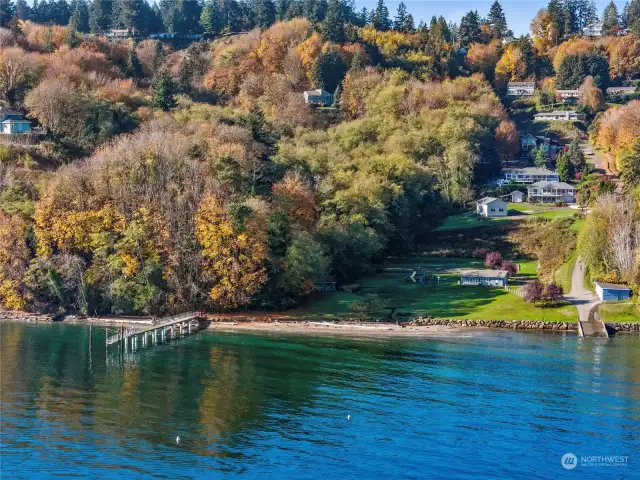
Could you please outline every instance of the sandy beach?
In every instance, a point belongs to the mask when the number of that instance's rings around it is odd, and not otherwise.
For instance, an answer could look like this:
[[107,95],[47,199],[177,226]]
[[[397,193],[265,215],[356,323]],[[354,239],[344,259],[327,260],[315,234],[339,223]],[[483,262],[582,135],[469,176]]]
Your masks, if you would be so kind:
[[364,336],[369,337],[373,336],[390,337],[430,337],[461,336],[479,328],[461,327],[454,327],[438,325],[430,326],[407,326],[403,327],[396,324],[349,323],[311,322],[295,322],[277,321],[275,322],[213,322],[208,326],[208,330],[213,330],[229,332],[263,332],[305,334],[322,334],[352,336]]

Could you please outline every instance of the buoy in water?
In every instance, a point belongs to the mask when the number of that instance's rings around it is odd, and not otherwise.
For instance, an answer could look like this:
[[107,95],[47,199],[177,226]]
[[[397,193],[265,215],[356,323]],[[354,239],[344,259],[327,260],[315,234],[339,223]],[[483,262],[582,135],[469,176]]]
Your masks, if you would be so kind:
[[179,444],[180,442],[180,438],[178,435],[176,438],[176,443]]
[[350,420],[350,415],[347,415],[347,420]]

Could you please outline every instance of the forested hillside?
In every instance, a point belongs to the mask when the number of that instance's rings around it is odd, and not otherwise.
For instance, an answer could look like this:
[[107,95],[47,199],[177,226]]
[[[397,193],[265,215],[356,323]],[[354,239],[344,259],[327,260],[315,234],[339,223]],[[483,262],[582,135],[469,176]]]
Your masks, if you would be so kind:
[[[541,86],[561,83],[573,88],[577,77],[593,76],[596,89],[637,79],[640,43],[633,34],[593,41],[571,37],[588,21],[588,12],[569,18],[570,2],[563,6],[565,43],[554,29],[539,37],[513,39],[498,1],[485,18],[471,11],[457,25],[441,17],[417,24],[402,4],[393,20],[382,0],[374,11],[356,11],[351,1],[158,2],[150,5],[143,1],[41,1],[30,7],[24,1],[1,0],[0,83],[3,106],[26,115],[38,137],[33,143],[0,142],[0,300],[5,308],[96,313],[163,313],[187,309],[220,310],[243,308],[281,309],[293,306],[312,291],[314,281],[352,282],[383,256],[412,254],[449,213],[468,204],[519,150],[519,136],[499,98],[507,80],[538,80]],[[304,103],[304,90],[322,88],[335,96],[333,106],[317,107]],[[147,36],[152,32],[204,33],[202,40],[187,44],[184,37],[164,42]],[[640,16],[636,0],[616,25],[634,28]],[[134,28],[137,36],[118,41],[99,34],[113,28]]]

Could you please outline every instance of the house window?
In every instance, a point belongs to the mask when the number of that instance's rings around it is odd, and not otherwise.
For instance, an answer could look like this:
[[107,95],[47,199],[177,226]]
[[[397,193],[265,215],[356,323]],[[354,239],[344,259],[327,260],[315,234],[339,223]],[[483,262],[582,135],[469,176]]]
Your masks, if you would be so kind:
[[502,208],[500,208],[499,211],[502,212],[505,210]]
[[495,212],[495,208],[491,208],[490,210],[491,212]]

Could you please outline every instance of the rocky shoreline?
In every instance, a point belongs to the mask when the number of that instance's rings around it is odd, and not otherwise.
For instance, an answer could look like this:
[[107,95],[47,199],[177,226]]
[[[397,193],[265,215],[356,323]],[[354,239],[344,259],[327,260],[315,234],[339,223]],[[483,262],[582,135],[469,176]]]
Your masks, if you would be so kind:
[[[441,319],[430,317],[417,317],[396,323],[386,322],[364,322],[356,319],[332,320],[320,317],[316,320],[311,321],[264,315],[221,315],[211,314],[205,315],[205,319],[211,321],[212,325],[225,323],[246,324],[270,324],[277,323],[282,326],[306,325],[315,323],[330,324],[347,327],[354,326],[372,328],[387,329],[391,326],[397,326],[401,328],[409,327],[413,330],[417,327],[483,328],[498,329],[525,330],[577,331],[577,323],[565,322],[554,322],[531,320],[484,320],[462,319]],[[32,322],[44,322],[63,321],[67,323],[86,323],[109,326],[126,324],[131,325],[148,325],[153,323],[153,317],[83,317],[71,315],[58,319],[52,315],[21,312],[0,311],[0,321],[5,320]],[[607,323],[608,327],[618,332],[640,332],[640,322],[636,323]]]

